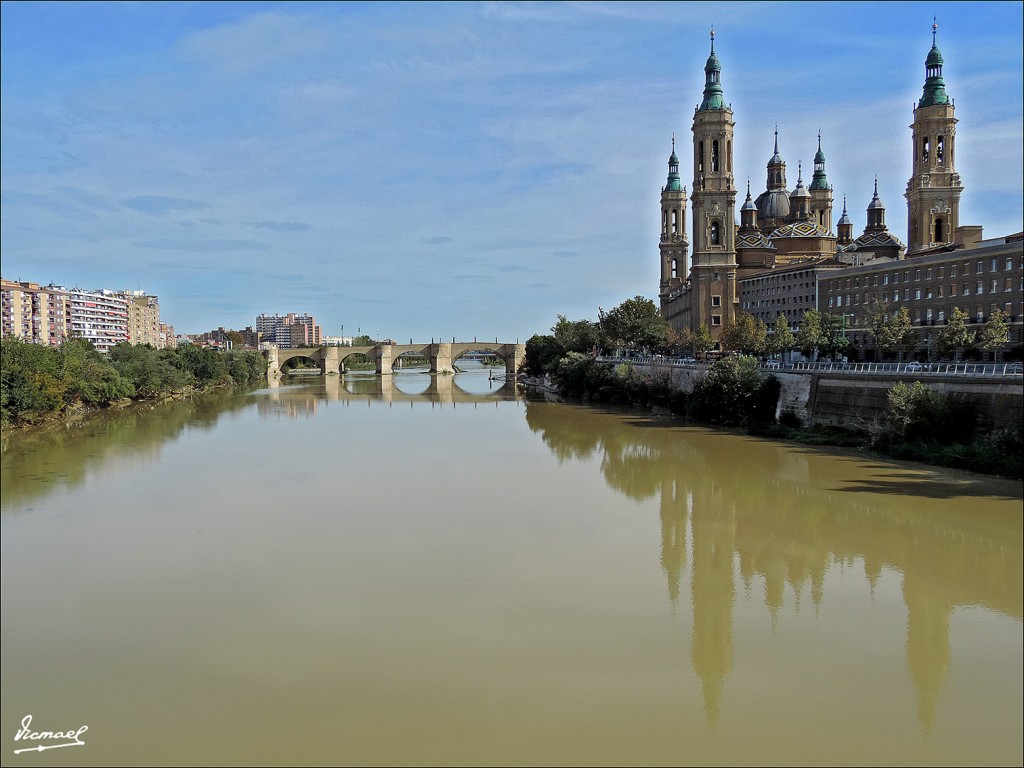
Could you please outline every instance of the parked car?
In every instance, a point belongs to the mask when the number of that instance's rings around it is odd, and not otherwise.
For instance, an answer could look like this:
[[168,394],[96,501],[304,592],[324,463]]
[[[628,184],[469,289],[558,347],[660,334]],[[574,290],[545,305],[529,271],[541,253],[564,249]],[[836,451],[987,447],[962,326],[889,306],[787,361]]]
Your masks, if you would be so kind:
[[681,359],[681,364],[686,365],[696,365],[697,361],[694,357],[685,357]]
[[920,372],[924,370],[924,366],[920,363],[916,362],[912,362],[907,364],[905,370],[908,372]]
[[1024,364],[1019,362],[1015,362],[1007,365],[1005,369],[1005,373],[1010,374],[1019,374],[1024,373]]

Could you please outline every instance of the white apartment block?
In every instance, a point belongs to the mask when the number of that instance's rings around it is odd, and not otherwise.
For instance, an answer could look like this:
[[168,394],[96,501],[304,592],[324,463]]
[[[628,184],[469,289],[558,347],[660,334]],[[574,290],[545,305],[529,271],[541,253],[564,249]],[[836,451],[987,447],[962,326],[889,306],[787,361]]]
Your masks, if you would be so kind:
[[112,346],[129,340],[128,299],[110,290],[87,291],[75,288],[67,291],[70,298],[69,331],[72,336],[90,341],[99,352],[106,354]]

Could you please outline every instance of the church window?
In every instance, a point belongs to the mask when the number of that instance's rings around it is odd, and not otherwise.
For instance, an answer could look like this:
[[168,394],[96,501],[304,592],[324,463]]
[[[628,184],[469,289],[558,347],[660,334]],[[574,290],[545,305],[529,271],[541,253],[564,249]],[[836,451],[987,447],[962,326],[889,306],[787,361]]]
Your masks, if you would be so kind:
[[733,165],[732,156],[732,148],[731,141],[727,141],[727,155],[726,159],[727,163],[727,169],[731,169]]
[[935,220],[935,237],[934,242],[939,243],[944,241],[944,229],[943,225],[944,223],[941,217]]
[[671,213],[671,233],[674,235],[678,233],[678,210],[673,209]]
[[717,140],[713,140],[711,154],[711,173],[719,173],[719,143]]
[[824,212],[823,210],[819,210],[819,224],[824,227]]
[[704,142],[700,141],[698,144],[698,173],[703,173],[704,169]]
[[721,295],[713,295],[711,298],[711,303],[713,307],[721,307]]
[[677,259],[671,259],[671,278],[678,278],[678,264]]
[[721,315],[716,314],[711,317],[712,322],[712,326],[721,326]]
[[720,228],[719,223],[716,221],[711,223],[710,232],[710,243],[713,245],[720,245]]
[[929,140],[927,136],[922,139],[922,161],[927,163],[929,159]]
[[936,143],[936,156],[937,164],[942,165],[944,162],[944,137],[938,135]]

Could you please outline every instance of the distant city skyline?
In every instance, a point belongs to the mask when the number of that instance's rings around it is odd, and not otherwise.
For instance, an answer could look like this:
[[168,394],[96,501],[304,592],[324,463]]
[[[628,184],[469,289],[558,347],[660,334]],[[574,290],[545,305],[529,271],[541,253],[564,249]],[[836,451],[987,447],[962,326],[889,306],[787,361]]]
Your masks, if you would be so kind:
[[525,338],[548,330],[559,314],[588,319],[634,295],[658,298],[659,198],[675,133],[684,185],[692,185],[690,124],[701,93],[712,23],[724,94],[736,114],[736,187],[763,190],[776,127],[793,186],[801,161],[807,182],[820,128],[838,215],[845,195],[856,233],[862,230],[876,175],[890,230],[906,242],[906,186],[910,171],[912,105],[920,96],[935,14],[947,91],[957,104],[957,167],[964,184],[960,222],[983,226],[986,239],[1021,231],[1024,218],[1021,81],[1024,68],[1024,6],[1020,3],[207,3],[4,3],[2,13],[0,132],[0,251],[3,278],[86,288],[140,289],[160,297],[161,316],[182,334],[252,325],[259,314],[310,313],[330,336],[363,332],[377,338]]

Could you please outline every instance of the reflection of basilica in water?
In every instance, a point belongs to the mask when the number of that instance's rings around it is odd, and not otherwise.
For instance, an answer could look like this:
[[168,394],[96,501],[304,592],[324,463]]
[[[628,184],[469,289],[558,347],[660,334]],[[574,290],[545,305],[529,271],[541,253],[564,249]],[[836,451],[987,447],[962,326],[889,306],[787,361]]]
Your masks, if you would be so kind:
[[597,458],[608,485],[631,499],[660,499],[661,557],[670,602],[675,606],[688,579],[692,616],[691,663],[703,689],[705,715],[710,723],[717,721],[734,661],[734,616],[739,588],[749,597],[763,584],[763,605],[775,630],[789,590],[797,602],[808,591],[816,619],[822,607],[829,575],[864,568],[864,590],[873,594],[884,572],[900,574],[907,617],[905,645],[907,668],[917,694],[918,720],[929,729],[950,667],[950,618],[957,608],[980,607],[1020,621],[1024,594],[1021,577],[1024,560],[1019,532],[1009,535],[997,515],[989,515],[980,503],[966,515],[962,504],[934,503],[984,493],[953,480],[947,482],[885,465],[869,479],[851,483],[845,476],[814,476],[828,466],[813,451],[731,435],[646,421],[640,428],[623,427],[621,416],[608,413],[606,431],[582,433],[570,407],[545,403],[527,403],[527,422],[560,460]]

